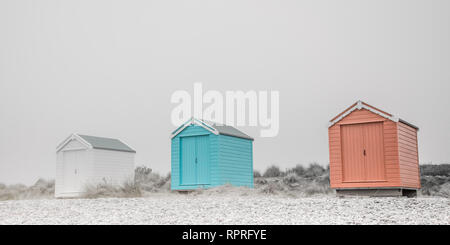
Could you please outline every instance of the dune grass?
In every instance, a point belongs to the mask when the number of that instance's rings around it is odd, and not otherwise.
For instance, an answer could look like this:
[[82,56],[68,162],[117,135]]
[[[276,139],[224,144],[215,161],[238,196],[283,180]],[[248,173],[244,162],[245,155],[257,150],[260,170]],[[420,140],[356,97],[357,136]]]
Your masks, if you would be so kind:
[[[316,163],[312,163],[308,166],[304,166],[299,164],[292,168],[283,171],[275,165],[268,167],[264,172],[254,171],[254,188],[236,187],[229,185],[213,188],[206,190],[198,190],[190,192],[187,194],[198,195],[202,194],[212,195],[226,193],[236,193],[242,195],[279,195],[300,196],[323,195],[331,195],[335,192],[330,188],[329,181],[329,167],[325,167]],[[118,185],[113,184],[106,181],[93,185],[85,185],[85,191],[84,198],[119,197],[141,197],[150,195],[153,193],[179,193],[170,191],[170,173],[164,177],[154,172],[149,168],[144,166],[140,166],[135,169],[135,177]],[[438,165],[421,165],[421,187],[420,194],[424,196],[436,196],[450,198],[450,164],[442,164]],[[39,179],[33,186],[26,186],[21,184],[7,185],[0,183],[0,201],[7,200],[32,199],[54,198],[54,180]]]
[[123,184],[116,185],[106,181],[96,184],[89,184],[85,186],[83,197],[88,198],[117,197],[141,197],[146,195],[150,193],[168,191],[170,190],[170,174],[163,177],[156,173],[153,173],[151,168],[144,166],[140,166],[135,169],[135,174],[134,179],[129,179],[122,183]]
[[54,194],[54,180],[48,180],[40,178],[34,185],[30,186],[26,186],[22,184],[6,185],[0,183],[0,201],[5,200],[11,200],[30,199],[34,199],[53,198]]

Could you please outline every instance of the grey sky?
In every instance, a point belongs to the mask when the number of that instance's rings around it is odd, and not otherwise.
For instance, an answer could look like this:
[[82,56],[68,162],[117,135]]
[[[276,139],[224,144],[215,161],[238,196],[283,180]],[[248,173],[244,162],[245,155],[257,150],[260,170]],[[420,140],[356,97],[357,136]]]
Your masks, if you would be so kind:
[[2,0],[0,4],[0,182],[30,184],[40,176],[53,179],[55,166],[55,146],[72,132],[123,139],[137,150],[136,163],[148,165],[162,174],[170,170],[170,133],[174,128],[170,121],[170,112],[175,105],[170,104],[170,96],[175,90],[182,89],[193,92],[193,82],[203,82],[203,90],[280,90],[280,132],[277,138],[258,138],[259,128],[243,128],[244,132],[254,136],[254,166],[261,171],[273,162],[284,168],[313,161],[328,164],[327,121],[357,100],[361,99],[419,126],[419,152],[421,162],[450,162],[450,1],[418,0],[290,1],[229,1],[110,1],[40,1]]

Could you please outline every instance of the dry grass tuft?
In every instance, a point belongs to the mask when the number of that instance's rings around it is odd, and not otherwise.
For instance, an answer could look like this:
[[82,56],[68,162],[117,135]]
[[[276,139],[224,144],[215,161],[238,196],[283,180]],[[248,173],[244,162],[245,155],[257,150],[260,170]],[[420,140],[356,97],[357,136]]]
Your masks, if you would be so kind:
[[127,197],[129,198],[134,197],[138,197],[142,196],[140,188],[136,184],[134,180],[128,180],[120,185],[116,185],[105,181],[103,183],[95,184],[89,184],[85,185],[84,193],[83,193],[82,197],[87,198],[94,198],[117,197]]
[[10,185],[0,184],[0,200],[10,200],[33,199],[38,199],[53,198],[54,192],[54,180],[46,180],[41,178],[33,185],[28,187],[22,184],[18,184]]
[[170,173],[166,176],[163,177],[156,173],[153,173],[151,168],[144,166],[140,166],[135,169],[135,174],[134,179],[128,179],[123,183],[119,185],[110,183],[106,181],[102,183],[93,185],[92,184],[86,185],[83,197],[88,198],[117,197],[140,197],[148,195],[150,193],[162,192],[166,192],[170,191]]

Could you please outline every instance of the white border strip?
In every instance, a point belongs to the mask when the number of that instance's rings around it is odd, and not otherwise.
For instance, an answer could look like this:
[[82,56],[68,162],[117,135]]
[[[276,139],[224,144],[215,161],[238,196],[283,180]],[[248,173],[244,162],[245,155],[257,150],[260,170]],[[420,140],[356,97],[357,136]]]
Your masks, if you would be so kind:
[[92,149],[93,148],[92,145],[77,134],[75,133],[74,133],[69,136],[69,137],[57,146],[56,151],[57,152],[58,152],[68,143],[72,140],[75,139],[84,145],[88,148]]
[[182,127],[177,130],[176,132],[172,133],[171,138],[172,139],[178,135],[180,133],[187,127],[191,125],[195,124],[202,127],[218,136],[219,133],[217,129],[216,129],[211,125],[203,121],[192,117],[191,119],[184,123]]

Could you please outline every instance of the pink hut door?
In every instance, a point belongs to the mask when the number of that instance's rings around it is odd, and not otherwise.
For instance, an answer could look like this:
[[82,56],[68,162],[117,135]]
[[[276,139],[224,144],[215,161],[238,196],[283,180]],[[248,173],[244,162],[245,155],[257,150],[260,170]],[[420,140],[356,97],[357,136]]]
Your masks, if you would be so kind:
[[342,150],[342,166],[343,182],[364,182],[385,181],[384,166],[383,126],[382,123],[365,123],[363,124],[358,124],[342,125],[341,128]]
[[369,123],[363,124],[363,130],[364,146],[365,152],[364,152],[366,172],[366,181],[385,181],[384,152],[383,126],[383,123]]

